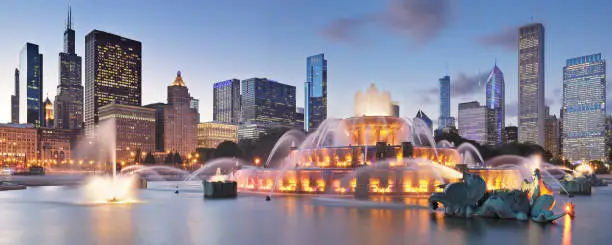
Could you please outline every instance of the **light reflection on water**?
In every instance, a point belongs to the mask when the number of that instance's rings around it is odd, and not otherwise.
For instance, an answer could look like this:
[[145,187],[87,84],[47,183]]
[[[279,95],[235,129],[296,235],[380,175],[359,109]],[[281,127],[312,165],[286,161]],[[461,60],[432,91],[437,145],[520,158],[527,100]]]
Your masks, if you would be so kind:
[[[145,203],[124,205],[81,205],[74,201],[81,197],[80,190],[75,188],[41,187],[20,191],[0,192],[0,244],[209,244],[421,244],[607,244],[612,239],[608,227],[610,214],[608,209],[600,207],[602,203],[612,203],[612,187],[604,187],[595,196],[574,198],[578,216],[573,220],[564,217],[554,224],[542,225],[531,222],[491,219],[469,219],[446,217],[440,212],[431,213],[428,209],[369,208],[329,206],[315,203],[312,198],[294,197],[277,197],[266,203],[260,195],[241,195],[237,200],[204,200],[199,193],[175,194],[171,191],[139,191],[135,196]],[[384,198],[376,201],[396,201],[410,205],[426,205],[426,198],[395,200]]]

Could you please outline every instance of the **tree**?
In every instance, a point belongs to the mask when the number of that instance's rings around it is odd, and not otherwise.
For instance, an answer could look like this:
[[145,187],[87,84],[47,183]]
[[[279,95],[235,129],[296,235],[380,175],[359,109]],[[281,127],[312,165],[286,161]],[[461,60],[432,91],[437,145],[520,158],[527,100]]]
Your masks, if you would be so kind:
[[173,164],[174,162],[174,154],[172,152],[168,152],[168,153],[165,158],[164,161],[164,163],[169,164]]
[[237,144],[231,141],[225,141],[221,143],[220,143],[215,150],[214,154],[215,158],[230,157],[240,158],[244,158],[243,154],[241,150]]
[[214,157],[215,148],[196,148],[196,152],[199,156],[198,162],[206,162],[209,160],[213,159]]
[[143,161],[143,159],[141,155],[141,149],[139,148],[137,149],[136,149],[134,157],[134,163],[142,163]]
[[153,164],[155,163],[155,159],[152,153],[150,152],[149,151],[146,155],[145,159],[144,159],[143,163],[148,164]]
[[179,153],[177,152],[176,151],[173,157],[173,163],[175,164],[179,164],[183,162],[183,161]]
[[252,139],[243,139],[239,141],[237,145],[241,150],[243,154],[244,160],[250,161],[249,160],[253,159],[254,155],[253,155],[256,148],[256,145],[254,140]]

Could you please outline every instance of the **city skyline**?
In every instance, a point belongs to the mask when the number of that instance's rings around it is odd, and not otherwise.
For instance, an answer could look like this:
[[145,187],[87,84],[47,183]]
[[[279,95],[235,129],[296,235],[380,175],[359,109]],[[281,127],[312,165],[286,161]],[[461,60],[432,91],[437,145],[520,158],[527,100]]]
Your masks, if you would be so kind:
[[[516,125],[517,61],[515,43],[502,34],[506,32],[516,34],[518,27],[532,21],[543,23],[546,29],[546,98],[553,111],[558,111],[560,100],[555,94],[561,90],[562,74],[559,70],[565,59],[587,53],[612,53],[611,47],[603,42],[607,35],[597,31],[599,18],[604,23],[609,17],[597,14],[607,2],[579,4],[570,2],[560,3],[561,11],[543,8],[544,4],[528,3],[534,10],[520,11],[519,4],[499,3],[502,7],[513,13],[511,17],[497,18],[486,26],[480,24],[478,30],[467,31],[458,37],[452,34],[462,30],[490,14],[483,11],[473,18],[469,13],[455,13],[467,7],[465,3],[450,4],[445,1],[437,1],[443,14],[455,15],[456,24],[450,24],[445,19],[436,33],[423,42],[420,38],[423,34],[417,31],[406,31],[406,35],[392,30],[380,31],[379,37],[365,40],[360,36],[376,31],[365,27],[352,30],[356,36],[341,38],[342,30],[337,24],[340,18],[357,19],[364,12],[386,11],[388,3],[368,3],[334,13],[346,6],[347,2],[328,4],[319,22],[301,25],[296,19],[275,27],[262,23],[278,23],[280,9],[297,14],[299,8],[309,8],[307,4],[281,5],[269,10],[272,14],[265,18],[246,13],[235,20],[225,18],[231,6],[238,4],[249,6],[254,3],[236,1],[231,4],[190,2],[186,4],[151,3],[151,11],[139,14],[143,23],[131,23],[127,13],[138,7],[138,3],[127,3],[118,10],[112,10],[112,2],[93,4],[82,2],[72,2],[72,20],[76,33],[76,54],[84,55],[84,35],[96,28],[143,42],[143,104],[165,101],[165,81],[171,80],[175,71],[179,69],[190,75],[188,79],[195,82],[192,95],[201,99],[201,121],[212,121],[212,83],[230,78],[270,77],[297,87],[297,107],[304,107],[303,89],[305,57],[323,52],[331,63],[328,90],[328,117],[350,117],[353,94],[373,82],[383,89],[390,89],[399,102],[402,115],[414,115],[419,108],[438,119],[436,98],[438,78],[448,72],[454,82],[451,115],[456,117],[458,102],[484,99],[484,86],[469,86],[478,72],[486,70],[495,58],[501,69],[506,71],[506,83],[507,125]],[[7,26],[7,30],[18,34],[7,37],[0,46],[0,53],[6,54],[0,60],[0,82],[4,97],[9,98],[12,92],[14,70],[18,65],[19,47],[29,40],[39,45],[43,55],[54,56],[62,50],[63,43],[57,34],[65,29],[66,4],[41,2],[27,7],[40,22],[26,21]],[[206,39],[205,43],[191,44],[188,40],[202,36],[189,30],[218,34],[219,39],[231,38],[237,30],[243,34],[254,34],[255,39],[248,42],[235,40],[229,45],[223,45],[216,40]],[[54,97],[58,81],[57,59],[44,59],[45,96]],[[216,10],[209,17],[175,18],[158,18],[169,6],[188,13],[193,9]],[[5,21],[24,13],[26,6],[17,2],[2,2],[11,12],[3,13],[1,19]],[[568,26],[562,12],[569,10],[592,12],[586,19],[572,20],[575,25]],[[0,122],[10,122],[10,104],[8,99],[0,109]],[[475,1],[470,11],[477,11],[487,7],[486,1]],[[99,18],[106,10],[119,16],[114,20]],[[220,20],[220,26],[203,25],[210,18]],[[576,42],[576,38],[583,35],[603,37]],[[278,36],[286,30],[300,34],[293,37]],[[200,46],[201,50],[194,50],[201,58],[195,59],[188,53]],[[450,44],[465,45],[462,50],[449,49]],[[257,28],[249,32],[249,21],[254,21]],[[290,44],[294,38],[303,40],[298,46]],[[346,92],[345,86],[354,84],[355,89]],[[577,28],[581,23],[590,23],[587,28]],[[261,60],[263,53],[274,54]],[[413,96],[405,96],[406,91],[412,91]]]

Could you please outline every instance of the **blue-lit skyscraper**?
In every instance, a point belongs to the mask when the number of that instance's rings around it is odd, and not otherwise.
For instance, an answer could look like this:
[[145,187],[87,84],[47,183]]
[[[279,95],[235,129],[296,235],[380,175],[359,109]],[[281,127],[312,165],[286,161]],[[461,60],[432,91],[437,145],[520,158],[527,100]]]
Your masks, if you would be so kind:
[[316,129],[322,121],[327,118],[327,61],[324,57],[324,54],[316,54],[318,55],[311,56],[307,58],[307,79],[305,83],[305,97],[304,120],[304,128],[307,132]]
[[501,145],[503,142],[503,134],[505,126],[505,85],[502,71],[495,64],[488,77],[486,84],[486,107],[488,108],[487,123],[487,144],[493,146]]
[[20,110],[19,115],[21,123],[28,123],[33,124],[37,127],[42,126],[43,110],[42,104],[43,102],[43,55],[39,53],[39,46],[31,43],[26,43],[20,54],[20,80],[19,98]]
[[296,87],[284,84],[265,78],[252,78],[241,81],[241,105],[242,111],[241,122],[261,125],[265,125],[271,127],[278,126],[295,127],[295,122],[294,118],[296,111]]
[[240,82],[237,78],[224,81],[218,82],[213,85],[213,120],[217,122],[229,123],[235,125],[239,123],[240,119]]
[[453,126],[454,122],[454,118],[451,117],[450,110],[451,91],[450,76],[445,76],[439,79],[440,87],[440,111],[438,124],[438,128],[442,129],[447,128]]
[[582,160],[605,160],[606,100],[606,62],[601,58],[601,54],[595,54],[569,59],[566,61],[566,65],[563,69],[563,104],[562,109],[563,131],[562,129],[563,146],[562,153],[565,158],[572,162]]

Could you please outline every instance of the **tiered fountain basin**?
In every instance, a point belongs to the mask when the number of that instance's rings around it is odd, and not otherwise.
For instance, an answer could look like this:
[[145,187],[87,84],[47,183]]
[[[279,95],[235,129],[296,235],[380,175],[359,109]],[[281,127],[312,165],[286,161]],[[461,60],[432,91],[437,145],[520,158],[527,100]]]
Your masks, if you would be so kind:
[[[462,176],[461,171],[456,169],[461,162],[461,156],[455,148],[437,148],[426,146],[414,146],[412,142],[407,141],[412,133],[408,124],[404,119],[388,116],[365,116],[344,119],[338,125],[333,138],[334,143],[342,142],[343,146],[307,147],[293,148],[285,161],[285,168],[252,168],[238,170],[236,176],[239,192],[264,192],[306,194],[367,195],[422,195],[442,191],[444,184],[459,181]],[[483,177],[489,190],[512,188],[519,188],[523,178],[518,170],[510,169],[488,169],[466,169],[477,173]]]

